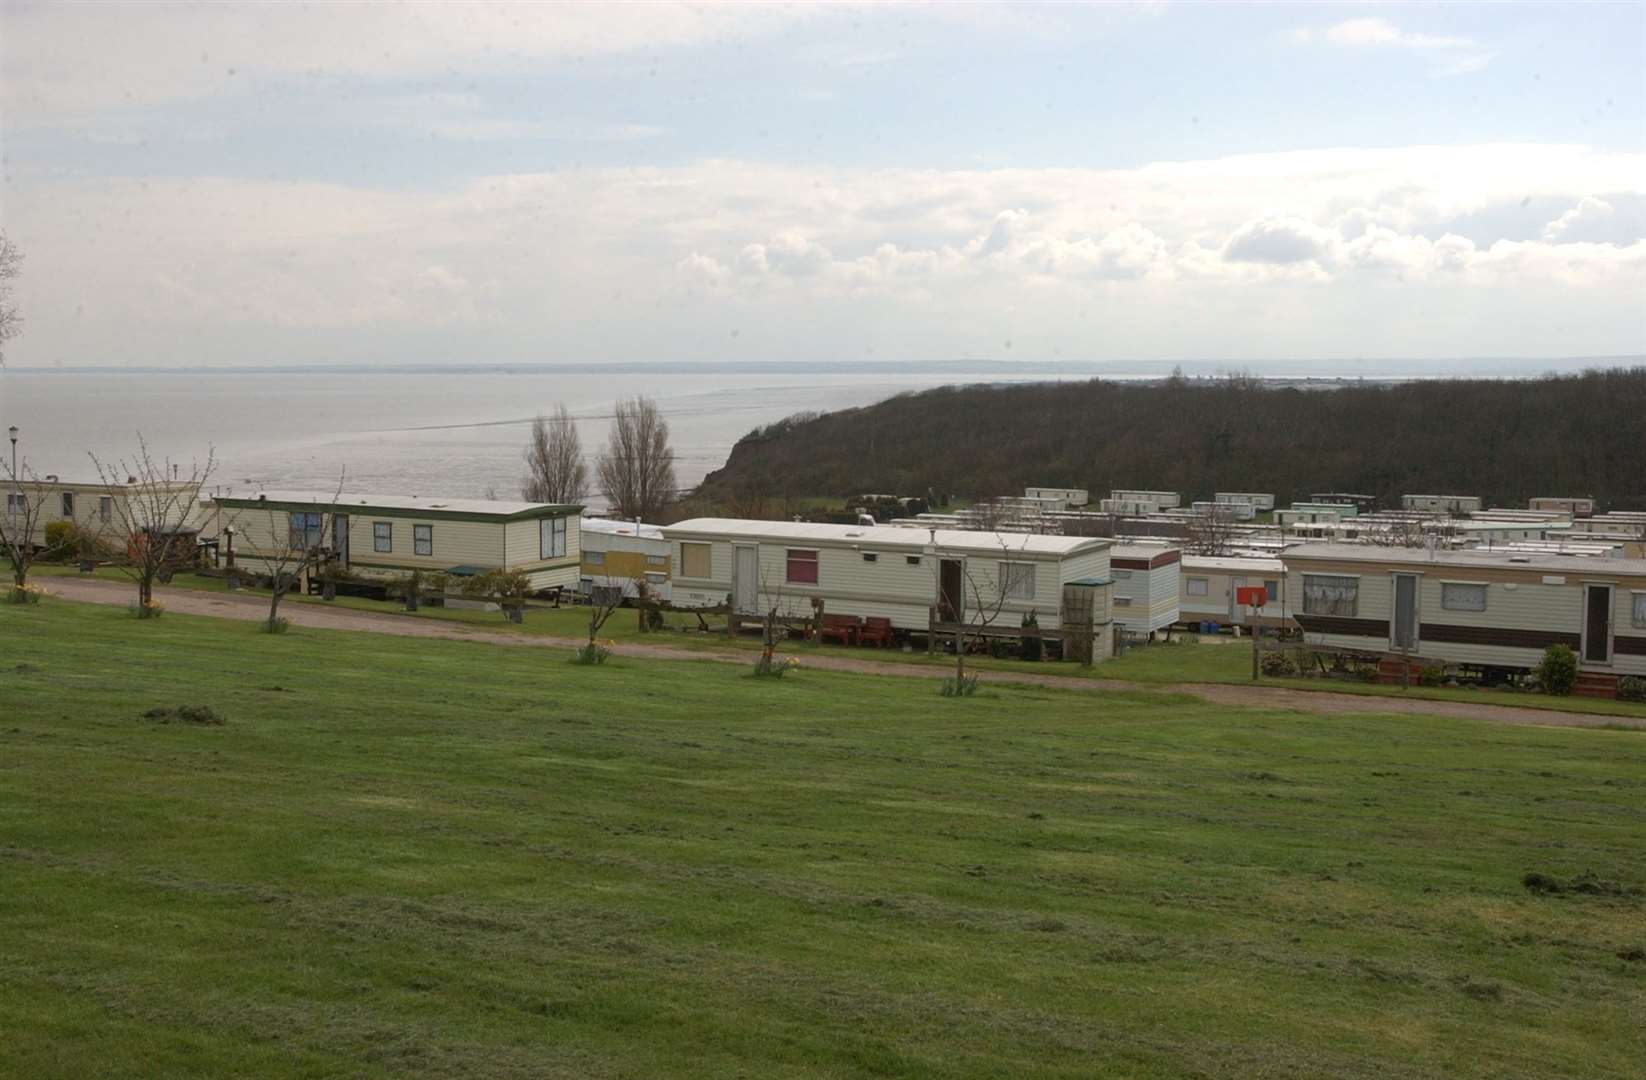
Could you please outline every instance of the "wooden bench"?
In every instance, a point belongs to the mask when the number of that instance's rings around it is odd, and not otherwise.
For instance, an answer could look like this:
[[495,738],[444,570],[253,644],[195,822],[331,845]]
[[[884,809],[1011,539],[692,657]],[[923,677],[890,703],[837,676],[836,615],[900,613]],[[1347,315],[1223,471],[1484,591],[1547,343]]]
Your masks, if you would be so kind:
[[858,616],[835,615],[824,613],[819,630],[819,638],[824,641],[838,637],[844,645],[857,645],[862,628],[862,621]]
[[859,642],[864,645],[873,644],[879,647],[890,647],[893,643],[893,627],[890,619],[883,617],[867,617],[859,633]]

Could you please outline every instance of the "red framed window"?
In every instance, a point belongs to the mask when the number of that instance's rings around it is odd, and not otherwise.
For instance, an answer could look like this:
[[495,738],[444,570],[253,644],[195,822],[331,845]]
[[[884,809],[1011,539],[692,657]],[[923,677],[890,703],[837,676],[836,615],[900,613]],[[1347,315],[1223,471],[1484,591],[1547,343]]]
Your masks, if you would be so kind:
[[818,552],[813,550],[789,549],[787,553],[786,572],[787,583],[810,584],[818,584]]

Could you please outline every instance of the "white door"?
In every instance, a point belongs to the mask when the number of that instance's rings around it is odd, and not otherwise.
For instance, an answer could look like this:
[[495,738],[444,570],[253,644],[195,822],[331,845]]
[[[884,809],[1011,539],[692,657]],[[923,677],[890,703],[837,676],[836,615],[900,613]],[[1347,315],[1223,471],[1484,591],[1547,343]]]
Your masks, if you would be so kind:
[[1584,620],[1581,641],[1581,658],[1584,663],[1599,664],[1610,664],[1612,659],[1612,588],[1608,585],[1589,584],[1585,586]]
[[753,546],[735,546],[734,551],[733,601],[737,614],[759,614],[758,581],[758,548]]
[[1230,578],[1227,592],[1228,608],[1228,625],[1241,625],[1244,621],[1241,607],[1238,602],[1238,590],[1246,585],[1246,578],[1242,576],[1235,576]]

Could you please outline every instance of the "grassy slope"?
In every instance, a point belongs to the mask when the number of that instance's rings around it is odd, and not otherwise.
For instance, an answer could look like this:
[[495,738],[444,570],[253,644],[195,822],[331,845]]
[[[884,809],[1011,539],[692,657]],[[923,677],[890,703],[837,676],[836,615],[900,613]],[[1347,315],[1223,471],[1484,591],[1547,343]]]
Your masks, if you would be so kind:
[[[1085,670],[1073,664],[1037,663],[972,656],[966,663],[976,670],[1017,670],[1059,675],[1156,683],[1215,683],[1244,684],[1250,682],[1250,643],[1222,636],[1206,647],[1136,647],[1117,659]],[[1334,679],[1292,678],[1263,680],[1267,684],[1292,689],[1507,705],[1606,715],[1646,717],[1646,704],[1624,701],[1434,687],[1402,688]],[[478,626],[492,632],[570,638],[587,637],[588,608],[532,609],[523,625],[509,624],[496,612],[423,606],[417,613],[406,614],[399,603],[343,597],[329,603],[314,597],[293,595],[287,602],[322,603],[385,614]],[[671,627],[694,631],[641,635],[634,610],[622,608],[610,618],[599,636],[619,641],[642,641],[685,648],[759,650],[759,640],[753,636],[734,638],[696,632],[697,619],[681,612],[669,614]],[[870,659],[919,665],[952,667],[953,658],[888,650],[847,651],[834,644],[792,641],[784,649],[801,657],[817,652],[826,655],[859,655]],[[223,592],[222,579],[180,574],[172,587]],[[49,590],[51,576],[76,576],[74,568],[38,566],[36,572]],[[97,575],[109,580],[128,581],[116,569],[104,568]],[[266,598],[268,592],[248,589],[245,593]],[[709,625],[723,628],[724,621],[712,618]]]
[[[1104,696],[1000,688],[974,700],[941,700],[928,683],[802,672],[778,683],[716,665],[623,662],[581,669],[552,654],[467,643],[300,631],[268,638],[248,624],[178,617],[140,624],[117,609],[53,603],[0,610],[0,942],[0,1075],[625,1075],[1638,1076],[1646,965],[1615,954],[1646,943],[1646,903],[1637,897],[1531,897],[1517,882],[1528,869],[1646,882],[1646,740],[1639,733],[1511,728],[1452,721],[1223,710],[1163,693]],[[161,726],[135,718],[147,706],[207,702],[230,717],[224,728]]]

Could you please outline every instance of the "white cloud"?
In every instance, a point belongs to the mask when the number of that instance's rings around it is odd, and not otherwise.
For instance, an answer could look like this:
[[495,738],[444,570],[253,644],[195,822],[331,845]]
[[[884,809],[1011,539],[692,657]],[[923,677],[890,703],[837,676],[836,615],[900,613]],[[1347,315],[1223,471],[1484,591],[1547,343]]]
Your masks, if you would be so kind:
[[[768,358],[850,356],[861,342],[914,357],[963,355],[1010,335],[1020,356],[1039,346],[1069,355],[1218,355],[1219,342],[1312,356],[1407,349],[1422,354],[1646,352],[1636,306],[1646,282],[1646,240],[1609,224],[1619,242],[1598,242],[1578,229],[1605,206],[1646,205],[1646,156],[1544,144],[1252,155],[1120,170],[919,170],[813,169],[733,161],[489,177],[452,191],[400,191],[240,180],[36,182],[11,189],[7,228],[29,256],[18,294],[30,321],[14,363],[255,362],[294,353],[350,359],[418,358],[439,347],[465,356],[660,359],[711,352],[734,321],[741,346]],[[1467,239],[1453,222],[1521,202],[1530,194],[1574,208],[1544,229]],[[1472,318],[1412,317],[1441,305]]]
[[1440,77],[1464,74],[1485,68],[1497,54],[1492,48],[1472,38],[1407,32],[1386,19],[1374,17],[1362,17],[1342,21],[1321,32],[1306,28],[1293,30],[1290,35],[1295,42],[1306,43],[1318,40],[1334,46],[1363,49],[1400,49],[1426,56],[1431,62],[1431,73]]

